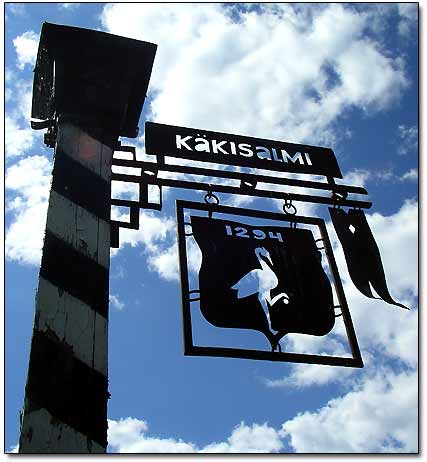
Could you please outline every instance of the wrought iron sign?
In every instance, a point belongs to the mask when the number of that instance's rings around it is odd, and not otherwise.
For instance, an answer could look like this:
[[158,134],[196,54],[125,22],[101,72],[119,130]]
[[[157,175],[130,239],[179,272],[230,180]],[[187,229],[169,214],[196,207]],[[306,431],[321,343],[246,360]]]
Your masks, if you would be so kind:
[[[139,208],[162,210],[162,186],[206,191],[205,203],[177,201],[178,240],[181,275],[185,354],[260,359],[358,367],[364,367],[345,296],[324,222],[321,218],[298,216],[294,201],[310,202],[329,205],[331,219],[344,250],[350,277],[360,292],[369,297],[376,298],[370,287],[386,302],[406,308],[392,298],[387,287],[380,254],[362,209],[370,208],[372,203],[364,198],[369,193],[362,187],[335,183],[342,175],[332,149],[147,122],[145,129],[146,154],[155,156],[155,162],[137,161],[134,147],[117,145],[116,151],[131,151],[132,159],[113,159],[113,165],[138,169],[138,174],[112,172],[112,180],[137,183],[139,187],[139,200],[112,199],[111,204],[130,208],[130,220],[126,222],[112,221],[112,247],[119,247],[119,227],[139,229]],[[333,334],[342,322],[347,336],[349,355],[341,357],[285,351],[286,335],[307,335],[321,337]],[[241,329],[256,333],[265,339],[262,347],[248,349],[237,346],[206,346],[194,344],[194,316],[219,332]],[[221,206],[215,193],[235,194],[284,200],[284,214]],[[189,272],[187,244],[190,239],[201,254],[202,262],[195,282]],[[303,180],[295,177],[295,173],[322,176],[324,181]],[[151,201],[148,192],[150,187],[158,188],[158,201]],[[168,158],[187,159],[184,163],[169,163]],[[184,208],[192,211],[189,219],[184,218]],[[226,166],[241,167],[237,171]],[[348,214],[342,207],[350,207]]]
[[[145,148],[152,161],[137,160],[135,147],[115,142],[118,136],[137,137],[137,124],[148,85],[157,45],[83,29],[44,23],[35,71],[32,113],[32,129],[48,129],[44,143],[53,148],[56,142],[58,117],[70,117],[95,131],[98,138],[117,152],[127,152],[131,158],[113,158],[112,180],[137,184],[138,200],[111,198],[111,205],[129,208],[129,221],[111,220],[111,247],[119,247],[119,228],[139,229],[141,209],[162,210],[162,187],[206,191],[205,204],[177,201],[185,348],[186,354],[232,356],[236,357],[363,367],[350,315],[324,222],[320,218],[297,216],[296,201],[328,205],[332,223],[342,245],[351,280],[362,294],[407,309],[393,298],[387,286],[380,253],[363,211],[372,207],[365,188],[335,182],[343,177],[333,150],[328,148],[149,122],[145,123]],[[191,307],[195,302],[205,322],[221,330],[240,329],[259,332],[268,345],[262,350],[195,346],[193,342]],[[343,322],[352,356],[341,358],[283,351],[287,335],[327,336],[333,332],[338,322]],[[283,214],[220,206],[216,194],[220,193],[284,200]],[[202,264],[198,273],[197,288],[190,288],[186,242],[191,237],[202,256]],[[184,207],[200,212],[184,222]],[[264,224],[237,221],[236,217],[264,220]],[[90,95],[76,90],[92,82]],[[115,84],[124,90],[114,96],[109,89]],[[98,70],[95,74],[86,72],[87,63]],[[110,75],[111,85],[104,82],[105,68]],[[111,55],[112,48],[116,57],[113,63],[104,58]],[[149,193],[152,188],[158,191],[154,201]],[[133,66],[135,55],[143,65]],[[314,237],[313,226],[320,233],[320,237]],[[79,46],[87,42],[91,42],[91,48]],[[64,90],[67,86],[75,88],[71,93]],[[98,124],[85,124],[89,120]]]
[[[324,221],[320,219],[257,211],[216,205],[214,215],[223,214],[278,221],[279,225],[252,225],[233,220],[213,218],[212,206],[193,202],[177,201],[178,238],[182,287],[185,355],[203,355],[299,362],[359,367],[363,365],[353,326]],[[205,320],[216,327],[256,330],[265,335],[265,351],[223,347],[195,346],[193,340],[192,312],[195,308],[199,309]],[[344,322],[352,356],[341,357],[294,353],[282,350],[279,342],[285,335],[293,333],[320,336],[324,336],[331,332],[337,322]],[[197,281],[190,282],[187,260],[187,245],[189,239],[194,239],[202,255],[202,259]],[[205,211],[205,216],[191,215],[190,220],[185,220],[183,212],[187,209],[192,212]],[[327,261],[333,281],[332,286],[322,264],[322,259]],[[307,226],[316,227],[321,237],[315,239],[313,232]],[[334,306],[334,296],[339,302]]]
[[196,129],[147,122],[145,126],[146,142],[146,154],[158,154],[200,161],[287,172],[302,173],[339,178],[343,178],[332,149],[254,138]]

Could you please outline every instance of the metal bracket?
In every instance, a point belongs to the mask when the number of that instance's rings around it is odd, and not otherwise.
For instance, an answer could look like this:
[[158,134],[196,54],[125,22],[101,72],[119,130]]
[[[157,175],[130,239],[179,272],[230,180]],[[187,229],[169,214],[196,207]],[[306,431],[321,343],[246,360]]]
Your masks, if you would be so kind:
[[[217,193],[221,193],[245,195],[268,198],[284,199],[288,198],[297,201],[316,203],[331,205],[337,205],[337,198],[340,197],[338,205],[361,208],[368,208],[372,207],[372,202],[346,198],[349,193],[368,195],[366,188],[347,185],[339,185],[329,182],[309,181],[290,178],[284,178],[280,175],[276,176],[257,175],[225,170],[218,170],[181,165],[140,161],[136,161],[121,159],[113,159],[113,165],[117,165],[140,168],[144,171],[162,171],[186,174],[194,176],[213,177],[220,179],[235,179],[241,182],[239,186],[216,184],[212,185]],[[206,191],[206,181],[202,178],[198,181],[190,181],[185,178],[181,179],[157,178],[152,183],[161,186]],[[257,185],[261,182],[270,185],[290,186],[329,191],[339,194],[331,197],[281,191],[276,189],[258,189]],[[122,181],[141,182],[141,177],[132,175],[114,174],[114,179]]]
[[[217,193],[246,195],[261,198],[272,198],[285,200],[285,204],[293,210],[295,206],[288,206],[294,201],[310,202],[335,206],[344,206],[362,208],[371,208],[372,202],[355,199],[348,199],[349,193],[364,195],[368,194],[365,188],[356,186],[336,184],[333,177],[326,177],[326,182],[305,180],[283,177],[282,174],[273,176],[241,172],[237,171],[196,167],[185,165],[167,164],[164,155],[156,155],[156,162],[140,161],[136,159],[136,149],[132,146],[122,146],[120,142],[115,146],[115,151],[130,152],[133,159],[118,159],[113,157],[112,165],[142,169],[140,175],[117,173],[112,173],[112,180],[136,183],[139,187],[139,201],[116,199],[111,200],[112,205],[151,209],[160,211],[162,207],[162,186],[177,188],[206,191],[207,186],[206,177],[213,177],[219,179],[231,179],[240,181],[240,185],[220,184],[215,183],[210,186]],[[276,188],[272,189],[259,189],[259,184],[299,187],[317,190],[330,191],[332,196],[322,196],[288,191],[281,191]],[[158,204],[149,201],[149,186],[158,186],[160,197]],[[128,222],[116,222],[114,226],[138,229],[137,221]],[[169,172],[183,174],[181,179],[159,177],[159,172]],[[184,176],[191,175],[191,180]],[[113,243],[118,243],[118,237]]]
[[33,120],[30,122],[31,128],[35,130],[39,130],[48,129],[44,136],[44,143],[47,147],[54,148],[56,143],[57,137],[57,123],[55,119],[50,119],[42,121],[37,121]]
[[[139,187],[139,196],[138,201],[127,200],[123,199],[111,199],[111,205],[129,207],[130,211],[130,218],[129,222],[114,220],[110,220],[111,226],[111,247],[115,248],[119,248],[119,229],[123,228],[139,230],[139,208],[149,209],[161,211],[162,207],[162,187],[155,182],[158,173],[157,166],[153,163],[153,168],[147,169],[141,172],[141,176],[128,175],[112,173],[112,180],[138,183]],[[124,146],[119,142],[115,147],[114,152],[130,152],[132,155],[132,162],[136,162],[136,148],[133,146]],[[149,186],[157,186],[159,189],[159,203],[149,202]],[[117,165],[114,161],[122,160],[113,158],[113,165]]]

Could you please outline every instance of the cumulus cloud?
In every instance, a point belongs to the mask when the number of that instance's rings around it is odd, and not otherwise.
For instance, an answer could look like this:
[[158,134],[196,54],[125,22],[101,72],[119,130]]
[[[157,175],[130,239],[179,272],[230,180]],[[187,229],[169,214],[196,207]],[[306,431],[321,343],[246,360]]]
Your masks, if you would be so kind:
[[273,453],[278,452],[283,448],[283,443],[279,434],[276,430],[265,423],[261,425],[255,424],[248,426],[242,422],[234,428],[231,435],[226,442],[214,443],[208,445],[198,452],[211,453]]
[[[330,400],[318,410],[311,412],[302,412],[284,422],[281,429],[275,429],[266,423],[247,425],[243,422],[235,427],[225,441],[210,443],[203,447],[175,438],[158,438],[149,434],[149,427],[146,421],[129,417],[118,420],[109,420],[108,440],[109,444],[109,452],[135,453],[264,453],[285,452],[310,453],[416,453],[418,448],[417,407],[418,389],[416,372],[408,371],[397,373],[389,369],[382,369],[353,383],[353,387],[348,393]],[[289,448],[285,447],[289,441]]]
[[121,311],[124,309],[125,305],[119,298],[117,295],[111,294],[109,296],[109,301],[111,306],[112,306],[119,311]]
[[352,391],[341,397],[332,399],[322,408],[313,412],[303,412],[283,424],[283,432],[290,440],[290,444],[297,453],[375,453],[379,452],[402,453],[415,453],[418,449],[418,429],[417,425],[418,393],[418,382],[416,372],[406,372],[396,373],[389,369],[380,372],[371,378],[367,378],[355,387]]
[[[379,183],[386,182],[393,183],[417,180],[418,176],[417,169],[411,169],[403,174],[394,173],[393,169],[376,170],[356,169],[350,171],[344,175],[342,182],[346,184],[353,184],[359,186],[366,186],[369,182],[378,184]],[[341,183],[341,180],[336,183]]]
[[[342,275],[344,282],[344,287],[361,346],[369,350],[375,348],[386,356],[403,361],[410,366],[415,367],[417,363],[418,315],[417,311],[418,299],[418,202],[407,200],[395,214],[387,216],[376,213],[367,216],[368,221],[379,246],[390,292],[397,299],[411,308],[409,312],[377,300],[367,299],[355,289],[348,276],[342,250],[338,249],[336,256],[340,268],[344,268]],[[379,317],[381,322],[374,321]]]
[[[367,214],[367,218],[380,250],[390,292],[398,300],[412,308],[409,312],[377,300],[368,299],[358,292],[350,279],[342,249],[331,223],[327,224],[329,234],[342,281],[345,294],[357,335],[359,344],[366,365],[370,363],[372,357],[381,358],[381,363],[388,360],[398,360],[409,368],[416,368],[418,360],[418,205],[416,201],[407,200],[395,214],[387,216],[377,213]],[[268,387],[293,386],[303,387],[336,382],[345,382],[355,371],[351,369],[300,364],[291,366],[291,371],[286,377],[278,379],[266,379],[265,382]],[[293,334],[284,338],[285,350],[299,353],[322,354],[349,356],[349,348],[346,333],[341,321],[337,320],[337,325],[329,335],[324,337],[316,337]]]
[[[123,228],[120,229],[120,249],[112,251],[113,256],[127,245],[134,247],[141,247],[142,251],[146,258],[149,269],[158,273],[161,278],[170,281],[179,281],[179,276],[178,257],[175,233],[176,226],[174,218],[163,216],[156,216],[155,212],[147,211],[140,211],[140,225],[139,230],[134,230]],[[126,221],[126,217],[122,214],[114,214],[114,209],[111,216],[117,220]]]
[[[383,109],[398,97],[408,84],[403,61],[384,53],[372,30],[369,10],[359,12],[350,6],[334,4],[319,8],[299,8],[290,4],[283,4],[270,8],[229,8],[220,4],[196,5],[170,5],[138,4],[111,4],[104,8],[102,19],[104,26],[111,32],[153,42],[159,44],[150,85],[153,90],[151,108],[153,118],[161,122],[225,131],[232,130],[239,133],[298,142],[328,142],[324,138],[339,134],[333,128],[334,123],[346,109],[358,107],[367,112]],[[370,40],[363,34],[367,31],[372,32]],[[174,30],[174,39],[170,39],[170,30]]]
[[[156,217],[155,212],[147,211],[140,211],[140,230],[120,229],[120,240],[121,244],[135,247],[141,244],[145,245],[148,249],[153,251],[157,248],[159,244],[167,240],[172,232],[175,228],[175,222],[171,217],[157,216]],[[116,217],[117,219],[121,217]]]
[[402,175],[400,179],[402,182],[405,181],[417,181],[418,179],[418,170],[416,169],[410,169],[410,170],[406,172]]
[[22,16],[26,15],[25,4],[21,3],[7,3],[6,5],[5,3],[6,18],[8,18],[7,16],[9,13],[16,16]]
[[179,281],[178,251],[176,241],[173,245],[163,249],[158,249],[154,252],[149,255],[147,261],[150,269],[157,272],[159,276],[168,281]]
[[64,2],[62,3],[61,3],[57,6],[61,9],[69,10],[74,10],[80,6],[80,4],[75,2]]
[[30,128],[30,121],[32,101],[32,81],[28,79],[22,79],[18,76],[21,75],[10,70],[8,72],[9,76],[6,80],[6,88],[9,94],[8,97],[8,101],[13,104],[8,106],[8,116],[12,117],[16,120],[21,122],[24,128]]
[[398,31],[401,36],[407,39],[411,37],[411,34],[414,38],[417,36],[418,14],[418,8],[419,8],[417,3],[397,3],[399,16]]
[[418,148],[418,130],[417,126],[413,126],[409,127],[404,125],[399,125],[398,128],[399,145],[398,146],[398,154],[405,155],[411,153],[416,153]]
[[6,230],[5,251],[7,259],[30,265],[36,265],[40,263],[48,203],[51,173],[51,163],[46,157],[37,155],[25,158],[8,168],[6,172],[5,187],[14,196],[6,203],[6,210],[11,216],[11,223]]
[[30,128],[30,121],[32,98],[32,83],[28,80],[20,79],[17,73],[8,68],[6,73],[5,86],[5,93],[7,104],[7,113],[5,117],[5,153],[7,157],[26,156],[34,145],[36,138],[39,134]]
[[33,131],[29,127],[25,128],[21,128],[15,119],[6,115],[5,118],[5,155],[8,157],[13,157],[22,156],[33,146],[34,142],[34,136]]
[[273,380],[269,379],[264,380],[265,384],[270,388],[291,387],[295,387],[300,388],[308,386],[323,386],[327,384],[348,382],[348,378],[354,374],[354,369],[334,366],[299,364],[293,366],[289,375],[280,379]]
[[33,66],[35,63],[38,47],[38,35],[33,31],[26,31],[21,35],[16,37],[13,42],[17,56],[17,67],[22,71],[27,64]]
[[[105,5],[102,16],[103,25],[110,32],[159,44],[151,80],[150,118],[160,122],[218,130],[291,141],[309,143],[336,141],[346,129],[335,130],[335,124],[346,110],[356,107],[368,113],[386,108],[397,99],[409,83],[405,73],[405,65],[401,59],[385,51],[371,19],[384,13],[367,9],[357,10],[351,6],[338,4],[307,7],[287,4],[231,7],[218,4],[189,5],[121,4]],[[149,266],[172,280],[177,268],[167,274],[163,268],[169,268],[176,255],[176,247],[172,244],[149,260]],[[301,204],[299,212],[314,211],[309,205]],[[251,202],[251,198],[241,197],[237,201],[246,205]],[[390,178],[391,172],[383,172],[381,179]],[[174,30],[174,39],[170,40],[170,30]]]
[[144,421],[129,417],[118,421],[109,420],[108,438],[110,451],[124,453],[265,453],[278,452],[283,446],[279,432],[265,424],[254,424],[249,426],[242,423],[234,428],[230,436],[223,442],[209,444],[199,449],[194,443],[172,438],[159,438],[148,436],[149,425]]
[[11,448],[7,451],[5,452],[10,453],[18,453],[19,451],[19,444],[14,445],[16,446],[9,447]]

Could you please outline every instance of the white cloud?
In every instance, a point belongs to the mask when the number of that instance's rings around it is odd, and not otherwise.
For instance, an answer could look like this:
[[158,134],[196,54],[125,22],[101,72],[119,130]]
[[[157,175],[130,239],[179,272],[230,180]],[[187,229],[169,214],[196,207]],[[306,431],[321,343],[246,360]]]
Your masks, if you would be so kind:
[[8,116],[5,116],[5,153],[7,157],[23,156],[34,144],[34,136],[33,131],[30,127],[26,128],[20,128],[16,120]]
[[341,248],[336,252],[337,264],[342,269],[341,276],[344,281],[344,288],[363,354],[364,348],[368,351],[375,349],[387,357],[400,360],[412,367],[416,366],[418,359],[418,314],[417,310],[418,298],[418,204],[414,201],[406,201],[396,214],[389,216],[384,216],[378,213],[366,216],[380,250],[389,289],[394,298],[410,307],[412,311],[407,311],[378,300],[368,299],[358,292],[351,282],[347,272],[344,258]]
[[331,400],[323,407],[317,411],[301,413],[283,424],[284,434],[290,437],[290,442],[296,452],[301,453],[338,453],[417,452],[418,436],[417,420],[418,398],[418,381],[416,372],[402,372],[398,374],[390,370],[386,370],[371,378],[367,378],[346,395]]
[[[175,233],[176,225],[174,219],[166,216],[155,216],[154,212],[146,211],[140,211],[140,223],[139,230],[134,230],[123,228],[120,229],[120,249],[111,252],[114,257],[125,245],[129,245],[133,247],[141,246],[143,253],[146,257],[149,269],[158,273],[161,278],[170,281],[175,281],[179,280],[178,254]],[[123,216],[115,215],[114,218],[126,221]]]
[[[349,108],[358,107],[369,113],[385,108],[399,96],[408,84],[403,62],[382,49],[371,28],[372,19],[378,12],[367,8],[360,12],[349,6],[336,4],[319,7],[301,7],[285,4],[270,6],[232,8],[219,4],[164,5],[146,4],[116,4],[105,5],[102,16],[103,27],[113,33],[149,41],[159,44],[150,85],[152,91],[151,118],[163,122],[293,141],[304,141],[313,144],[339,138],[339,133],[347,133],[346,127],[335,132],[334,125],[340,116]],[[177,255],[174,246],[155,253],[149,264],[170,279],[178,267],[166,275],[164,271]],[[364,32],[371,30],[371,39],[364,38]],[[308,205],[301,204],[298,211],[306,211]],[[170,36],[172,29],[174,33],[173,41]]]
[[346,453],[417,452],[417,422],[418,384],[416,372],[404,372],[396,373],[389,369],[382,369],[355,382],[351,390],[342,396],[332,399],[317,411],[300,413],[283,423],[281,430],[277,430],[266,423],[247,425],[243,422],[236,426],[225,441],[210,443],[203,447],[175,438],[157,438],[149,435],[149,426],[145,421],[130,417],[116,421],[109,420],[108,442],[110,452],[131,453],[272,453],[286,450],[284,441],[289,441],[291,448],[298,453]]
[[[386,107],[397,98],[408,84],[402,60],[382,51],[380,44],[373,39],[363,38],[363,33],[371,27],[371,16],[368,11],[358,12],[346,5],[333,4],[320,8],[301,8],[288,4],[241,13],[234,20],[230,12],[238,13],[238,9],[231,9],[219,4],[164,5],[144,4],[112,4],[105,7],[102,18],[104,26],[111,32],[153,42],[159,44],[150,86],[154,91],[151,106],[154,119],[162,122],[292,141],[326,142],[325,136],[338,136],[339,132],[333,130],[333,124],[346,109],[358,107],[367,112],[379,110]],[[173,41],[170,36],[170,30],[174,31]]]
[[[384,216],[378,213],[367,214],[367,218],[376,241],[379,246],[390,292],[395,299],[411,307],[410,312],[378,300],[369,299],[359,293],[349,277],[343,252],[331,223],[327,224],[329,234],[355,329],[365,365],[374,360],[371,356],[382,364],[389,359],[399,360],[411,369],[417,367],[418,359],[418,245],[418,204],[414,201],[406,201],[396,213],[390,216]],[[286,377],[274,380],[266,379],[265,384],[270,387],[309,386],[337,382],[345,382],[355,370],[330,367],[301,364],[291,366],[291,371]],[[285,337],[285,351],[304,353],[349,356],[345,330],[341,328],[335,328],[329,336],[317,337],[293,334]]]
[[7,157],[25,156],[33,146],[37,137],[41,137],[40,132],[33,131],[30,127],[30,120],[32,100],[32,84],[30,80],[23,80],[18,78],[17,74],[9,69],[6,76],[5,82],[6,98],[8,105],[7,114],[5,117],[5,153]]
[[16,16],[24,16],[26,13],[25,4],[21,3],[6,3],[5,6],[6,15],[6,19],[8,19],[8,14],[10,13]]
[[395,174],[392,169],[378,170],[373,170],[357,169],[350,171],[344,175],[343,181],[339,181],[336,183],[351,184],[357,186],[365,186],[369,181],[377,184],[381,182],[389,182],[394,183],[408,181],[416,181],[418,177],[418,171],[414,168],[404,173],[403,175]]
[[6,172],[5,185],[6,189],[14,193],[14,198],[9,200],[6,205],[6,210],[12,214],[12,221],[6,230],[5,250],[6,258],[15,261],[26,264],[36,265],[40,263],[42,245],[45,226],[51,175],[51,164],[45,156],[30,156],[9,167]]
[[417,181],[418,179],[418,170],[416,169],[410,169],[410,170],[404,173],[400,179],[402,181]]
[[13,109],[8,108],[8,115],[19,121],[21,118],[26,129],[30,127],[30,121],[32,101],[32,81],[18,78],[19,75],[12,71],[8,71],[9,76],[6,80],[6,88],[9,93],[8,99],[13,105]]
[[350,171],[345,174],[343,179],[343,183],[348,184],[359,186],[365,186],[366,182],[371,178],[372,178],[373,172],[367,170],[361,169],[357,169]]
[[335,366],[300,364],[298,364],[293,366],[289,375],[281,379],[275,380],[265,380],[265,384],[270,388],[289,387],[322,386],[328,384],[347,381],[348,377],[354,374],[354,369]]
[[19,443],[14,446],[10,447],[11,448],[7,451],[5,452],[10,453],[18,453],[19,451]]
[[155,212],[145,211],[140,211],[140,225],[139,230],[124,229],[120,229],[120,244],[135,247],[142,244],[150,251],[155,252],[158,248],[160,244],[166,242],[170,237],[175,228],[175,220],[169,217],[160,215],[156,217]]
[[230,436],[225,442],[213,443],[199,449],[194,443],[172,438],[156,438],[147,435],[149,429],[147,422],[129,417],[118,421],[109,420],[109,428],[108,432],[109,450],[122,453],[263,453],[278,452],[283,446],[279,432],[265,424],[261,425],[255,424],[249,426],[242,423],[234,428]]
[[398,130],[399,142],[398,150],[398,154],[403,155],[410,153],[416,153],[418,148],[418,130],[417,126],[408,127],[404,125],[399,125]]
[[397,297],[416,297],[418,292],[418,204],[415,200],[406,200],[398,211],[394,214],[389,216],[385,216],[377,212],[371,214],[367,214],[367,218],[377,242],[380,248],[386,274],[390,282],[391,291]]
[[112,181],[111,186],[111,197],[118,199],[118,198],[137,201],[139,200],[139,184],[135,183],[120,181]]
[[397,3],[399,16],[398,31],[401,36],[407,39],[411,37],[411,35],[416,38],[417,36],[418,14],[418,3]]
[[210,444],[205,447],[199,452],[208,453],[272,453],[280,451],[283,447],[283,443],[279,434],[274,428],[270,427],[265,423],[261,425],[255,424],[248,426],[242,422],[234,428],[231,435],[226,442],[216,443]]
[[61,3],[57,6],[61,9],[69,10],[74,10],[80,6],[80,3],[72,2],[64,2],[62,3]]
[[125,305],[119,298],[117,295],[111,294],[109,296],[109,301],[111,306],[112,306],[119,311],[121,311],[124,309]]
[[148,256],[147,261],[150,269],[157,272],[160,277],[168,281],[179,281],[178,249],[176,242],[174,244],[164,249],[158,248]]
[[367,354],[380,355],[382,363],[387,358],[400,360],[409,367],[416,367],[418,360],[418,208],[417,202],[407,200],[395,214],[388,216],[384,216],[378,213],[367,214],[367,219],[380,250],[389,290],[394,298],[410,307],[410,312],[378,300],[368,299],[358,292],[349,277],[343,251],[339,244],[331,223],[328,223],[328,231],[333,244],[335,257],[338,265],[346,296],[363,356]]
[[17,67],[22,70],[28,64],[32,67],[35,63],[37,54],[39,37],[34,31],[26,31],[21,35],[16,37],[13,41],[18,60]]

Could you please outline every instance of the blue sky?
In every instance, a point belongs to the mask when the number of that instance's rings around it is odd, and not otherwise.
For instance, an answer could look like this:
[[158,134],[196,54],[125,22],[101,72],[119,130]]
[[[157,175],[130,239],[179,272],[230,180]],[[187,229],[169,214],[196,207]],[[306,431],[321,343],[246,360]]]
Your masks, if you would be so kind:
[[[380,247],[390,290],[396,299],[412,308],[409,312],[360,295],[349,280],[342,251],[332,228],[328,226],[365,365],[362,370],[233,359],[183,356],[180,292],[176,243],[175,198],[203,201],[203,193],[165,190],[163,212],[141,211],[141,230],[121,230],[121,248],[112,253],[110,275],[109,413],[109,452],[417,452],[418,372],[418,262],[418,4],[227,5],[61,4],[10,4],[6,6],[5,39],[5,79],[6,309],[5,448],[15,448],[19,437],[19,413],[23,400],[34,311],[34,305],[49,190],[53,151],[44,147],[42,133],[29,128],[32,74],[42,21],[92,28],[155,43],[159,46],[137,140],[126,140],[137,147],[138,159],[144,159],[144,120],[314,145],[333,147],[347,184],[365,185],[374,204],[366,215]],[[300,335],[286,339],[286,347],[296,351],[337,353],[347,346],[340,330],[319,340]],[[282,201],[223,197],[220,202],[273,211],[281,211]],[[298,213],[329,219],[326,207],[298,204]],[[132,197],[133,191],[123,185],[113,184],[114,197]],[[237,342],[248,334],[236,332]]]

